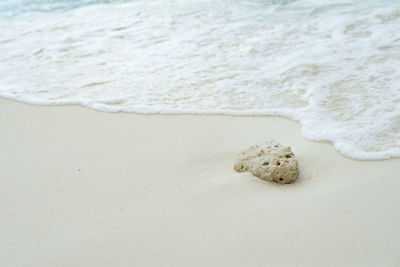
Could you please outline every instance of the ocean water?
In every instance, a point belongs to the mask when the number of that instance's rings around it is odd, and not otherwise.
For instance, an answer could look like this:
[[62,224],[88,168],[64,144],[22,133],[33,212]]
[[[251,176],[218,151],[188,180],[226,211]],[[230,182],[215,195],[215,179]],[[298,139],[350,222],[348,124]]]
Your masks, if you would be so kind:
[[92,0],[1,0],[0,5],[0,96],[28,103],[50,105],[78,104],[99,110],[115,112],[186,114],[279,115],[299,121],[302,126],[302,133],[307,139],[331,142],[340,153],[355,159],[383,159],[400,156],[400,2],[396,0],[161,0],[106,1]]

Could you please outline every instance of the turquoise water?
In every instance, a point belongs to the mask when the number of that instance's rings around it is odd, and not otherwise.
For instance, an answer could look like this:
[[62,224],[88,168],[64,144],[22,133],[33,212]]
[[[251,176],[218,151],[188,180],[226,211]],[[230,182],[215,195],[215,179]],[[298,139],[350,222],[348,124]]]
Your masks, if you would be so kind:
[[237,0],[197,0],[73,1],[54,1],[2,0],[0,6],[0,96],[34,104],[54,105],[77,104],[104,111],[119,112],[186,114],[277,115],[300,121],[302,133],[307,139],[329,141],[343,154],[356,159],[381,159],[400,156],[400,3],[392,0],[307,0],[285,1]]
[[[106,4],[117,4],[138,1],[136,0],[4,0],[0,2],[0,16],[7,17],[12,17],[53,12],[61,12],[82,7],[91,5]],[[258,2],[265,5],[283,5],[297,0],[259,0],[254,2]],[[234,0],[228,1],[233,3],[236,1]],[[169,1],[165,1],[166,5]]]
[[119,3],[128,2],[128,0],[124,1],[125,0],[4,0],[0,2],[0,17],[14,17],[31,15],[36,14],[44,14],[54,12],[62,12],[81,7],[90,5],[103,4],[112,4]]

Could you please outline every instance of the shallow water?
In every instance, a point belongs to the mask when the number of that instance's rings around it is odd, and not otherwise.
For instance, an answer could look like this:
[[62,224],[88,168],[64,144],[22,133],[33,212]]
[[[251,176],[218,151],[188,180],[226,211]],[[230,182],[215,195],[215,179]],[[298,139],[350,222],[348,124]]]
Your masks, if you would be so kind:
[[194,0],[114,1],[76,0],[72,1],[46,0],[0,1],[0,96],[36,104],[79,104],[100,110],[148,113],[173,113],[253,115],[279,115],[298,120],[302,125],[302,133],[307,139],[331,141],[343,155],[359,159],[381,159],[400,156],[400,4],[396,1],[320,0],[277,1],[247,0]]

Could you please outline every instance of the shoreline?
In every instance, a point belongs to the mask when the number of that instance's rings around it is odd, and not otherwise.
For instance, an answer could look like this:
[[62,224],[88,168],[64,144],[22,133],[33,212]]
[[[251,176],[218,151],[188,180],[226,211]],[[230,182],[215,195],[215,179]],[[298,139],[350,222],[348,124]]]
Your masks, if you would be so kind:
[[[73,104],[41,104],[25,102],[11,98],[0,96],[0,101],[8,101],[20,104],[41,107],[74,107],[87,109],[93,111],[102,113],[121,114],[131,114],[141,116],[192,116],[221,117],[227,117],[260,118],[278,118],[288,120],[296,123],[300,128],[300,133],[304,126],[299,120],[298,120],[289,116],[284,116],[279,114],[263,115],[251,114],[243,115],[239,114],[235,115],[236,114],[212,113],[190,113],[192,112],[184,113],[147,113],[119,111],[104,110],[77,103]],[[308,138],[302,135],[305,140],[309,142],[314,142],[328,144],[332,146],[337,153],[344,157],[352,160],[361,161],[381,161],[395,159],[400,159],[400,157],[395,156],[391,156],[383,158],[378,158],[363,155],[364,158],[360,158],[352,157],[346,154],[341,152],[337,149],[332,141],[328,140],[316,140]]]
[[[269,116],[189,115],[153,115],[101,112],[77,105],[59,106],[43,106],[26,104],[12,100],[0,99],[0,189],[1,242],[0,266],[106,266],[159,265],[196,266],[267,266],[394,266],[400,262],[399,253],[400,236],[398,232],[400,200],[400,158],[372,161],[350,159],[337,152],[331,143],[308,141],[300,134],[301,125],[291,119]],[[299,162],[300,176],[294,184],[282,185],[263,181],[247,173],[236,173],[233,169],[234,161],[239,152],[251,145],[260,143],[274,138],[284,145],[290,145]]]

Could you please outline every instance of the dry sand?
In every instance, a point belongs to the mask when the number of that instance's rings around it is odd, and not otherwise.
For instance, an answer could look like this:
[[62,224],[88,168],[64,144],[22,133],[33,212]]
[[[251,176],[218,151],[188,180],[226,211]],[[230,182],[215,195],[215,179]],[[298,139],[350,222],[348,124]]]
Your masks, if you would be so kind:
[[[400,266],[400,159],[381,161],[359,161],[348,159],[337,153],[330,144],[306,141],[300,134],[300,125],[284,118],[267,117],[189,116],[155,116],[103,113],[76,106],[62,107],[44,107],[28,105],[0,99],[0,266],[243,266]],[[260,180],[247,173],[233,172],[233,163],[238,153],[249,146],[272,138],[291,146],[299,161],[301,173],[296,183],[284,186]]]

